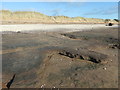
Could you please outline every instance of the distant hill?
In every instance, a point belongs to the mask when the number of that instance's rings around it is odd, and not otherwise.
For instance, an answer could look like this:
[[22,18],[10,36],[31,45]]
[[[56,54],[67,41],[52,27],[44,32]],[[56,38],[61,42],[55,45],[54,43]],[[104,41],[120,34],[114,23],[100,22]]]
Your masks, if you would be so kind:
[[[35,23],[34,24],[38,23],[55,24],[65,24],[63,23],[68,24],[80,24],[85,23],[89,23],[93,24],[92,23],[96,24],[105,23],[105,19],[90,18],[78,17],[74,17],[70,18],[72,17],[62,16],[48,16],[38,12],[30,11],[17,11],[13,12],[8,10],[0,10],[0,14],[2,18],[2,24],[31,24]],[[115,24],[119,23],[116,21],[116,19],[112,20],[109,21]]]

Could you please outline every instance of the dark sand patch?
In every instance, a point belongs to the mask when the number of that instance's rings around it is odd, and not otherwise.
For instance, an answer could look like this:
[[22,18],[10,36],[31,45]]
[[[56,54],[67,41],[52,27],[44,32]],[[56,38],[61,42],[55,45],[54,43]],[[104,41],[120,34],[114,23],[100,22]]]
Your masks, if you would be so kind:
[[[16,77],[11,87],[14,88],[40,88],[41,86],[46,87],[52,87],[50,88],[57,87],[68,87],[75,88],[73,87],[86,88],[116,88],[118,83],[118,65],[117,67],[118,61],[118,54],[117,52],[118,48],[114,49],[109,47],[110,44],[118,44],[117,29],[115,29],[109,28],[108,30],[104,29],[100,30],[87,31],[79,32],[63,33],[71,37],[76,37],[71,39],[64,37],[62,37],[61,33],[52,32],[50,33],[46,32],[28,33],[21,33],[3,34],[2,37],[3,45],[2,43],[3,49],[3,60],[2,64],[3,72],[3,83],[5,83],[10,80],[13,75],[16,74]],[[101,62],[106,62],[107,60],[107,63],[103,63]]]

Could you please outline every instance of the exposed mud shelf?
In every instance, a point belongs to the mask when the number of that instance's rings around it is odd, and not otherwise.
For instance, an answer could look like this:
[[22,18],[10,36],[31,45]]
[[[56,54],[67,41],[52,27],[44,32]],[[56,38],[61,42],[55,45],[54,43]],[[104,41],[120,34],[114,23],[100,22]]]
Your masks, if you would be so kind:
[[96,63],[100,63],[104,62],[107,57],[108,56],[97,52],[90,51],[85,49],[84,51],[84,49],[74,50],[65,48],[65,49],[62,50],[58,53],[61,55],[68,56],[66,57],[74,58],[78,59],[92,61],[90,62]]

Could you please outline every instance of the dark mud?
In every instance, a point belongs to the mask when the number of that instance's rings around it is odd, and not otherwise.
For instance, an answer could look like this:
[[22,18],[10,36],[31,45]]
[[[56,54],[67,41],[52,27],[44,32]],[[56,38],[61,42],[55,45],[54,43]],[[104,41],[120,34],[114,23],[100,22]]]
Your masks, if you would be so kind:
[[106,55],[92,51],[91,51],[84,49],[80,49],[80,48],[77,50],[73,50],[69,48],[64,48],[62,51],[62,48],[59,52],[60,55],[63,55],[68,57],[73,58],[84,60],[86,60],[90,61],[94,63],[100,63],[104,62],[104,61],[107,57],[107,55]]
[[3,63],[2,61],[3,79],[2,78],[3,84],[4,84],[8,83],[13,75],[16,74],[15,80],[11,86],[11,88],[39,88],[43,87],[48,88],[82,88],[116,88],[118,83],[118,73],[117,75],[118,67],[118,53],[119,45],[117,33],[117,29],[113,29],[109,28],[107,29],[100,30],[86,31],[81,32],[61,33],[54,32],[48,33],[44,32],[30,33],[24,33],[20,32],[7,34],[3,34],[2,37],[2,50],[2,55]]

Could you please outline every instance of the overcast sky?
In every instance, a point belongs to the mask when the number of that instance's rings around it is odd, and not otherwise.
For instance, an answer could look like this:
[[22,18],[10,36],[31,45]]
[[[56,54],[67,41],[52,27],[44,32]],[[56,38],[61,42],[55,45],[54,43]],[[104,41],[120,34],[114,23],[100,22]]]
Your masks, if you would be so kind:
[[40,12],[47,15],[54,16],[62,15],[72,17],[78,17],[76,16],[85,17],[94,18],[113,19],[118,18],[118,3],[116,2],[5,2],[3,3],[2,4],[2,9],[5,9],[13,11],[35,11]]

